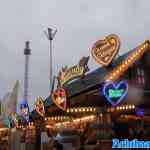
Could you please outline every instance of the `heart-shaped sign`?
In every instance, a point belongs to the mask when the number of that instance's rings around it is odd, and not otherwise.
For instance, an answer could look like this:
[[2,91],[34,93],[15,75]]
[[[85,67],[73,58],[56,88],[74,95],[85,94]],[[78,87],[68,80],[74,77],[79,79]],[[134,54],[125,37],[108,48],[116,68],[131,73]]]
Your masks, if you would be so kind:
[[98,40],[94,45],[92,48],[91,52],[92,56],[95,60],[96,62],[105,66],[108,66],[112,61],[114,57],[115,57],[119,50],[120,46],[120,40],[118,36],[114,34],[112,34],[108,36],[103,40]]
[[119,81],[121,82],[114,84],[116,83],[109,82],[111,83],[106,83],[103,88],[103,91],[104,95],[109,102],[114,106],[115,106],[121,102],[125,97],[127,95],[128,89],[128,85],[126,81]]
[[67,107],[67,98],[65,89],[61,88],[59,88],[55,90],[53,94],[52,92],[52,99],[53,101],[56,105],[58,107],[64,111],[66,111]]
[[44,117],[45,113],[44,105],[43,100],[41,97],[38,97],[35,104],[35,109],[38,113],[40,116]]

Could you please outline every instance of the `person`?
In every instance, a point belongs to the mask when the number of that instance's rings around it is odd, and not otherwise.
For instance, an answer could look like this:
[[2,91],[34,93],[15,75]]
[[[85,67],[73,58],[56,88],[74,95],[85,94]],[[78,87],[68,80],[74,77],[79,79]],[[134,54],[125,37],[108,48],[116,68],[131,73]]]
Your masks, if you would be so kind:
[[84,146],[80,146],[79,150],[85,150]]
[[56,140],[55,139],[53,146],[53,150],[63,150],[63,145]]

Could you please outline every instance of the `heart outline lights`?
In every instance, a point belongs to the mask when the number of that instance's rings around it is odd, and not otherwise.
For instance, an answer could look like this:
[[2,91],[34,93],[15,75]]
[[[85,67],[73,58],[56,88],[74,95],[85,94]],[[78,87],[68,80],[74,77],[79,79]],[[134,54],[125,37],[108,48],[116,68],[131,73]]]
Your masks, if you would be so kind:
[[107,36],[107,38],[106,36],[104,40],[99,40],[96,42],[95,43],[92,48],[91,52],[92,56],[96,62],[102,65],[107,66],[109,65],[117,54],[120,48],[120,40],[118,36],[114,34],[111,34]]
[[52,99],[53,101],[56,105],[58,107],[64,111],[68,110],[67,109],[67,96],[66,92],[64,88],[61,87],[57,89],[52,93]]
[[44,103],[42,97],[38,97],[35,104],[35,109],[40,116],[44,117],[45,113]]
[[109,82],[106,83],[103,88],[103,93],[109,103],[111,103],[111,105],[115,106],[119,104],[126,96],[128,92],[128,85],[127,81],[120,81],[119,83]]

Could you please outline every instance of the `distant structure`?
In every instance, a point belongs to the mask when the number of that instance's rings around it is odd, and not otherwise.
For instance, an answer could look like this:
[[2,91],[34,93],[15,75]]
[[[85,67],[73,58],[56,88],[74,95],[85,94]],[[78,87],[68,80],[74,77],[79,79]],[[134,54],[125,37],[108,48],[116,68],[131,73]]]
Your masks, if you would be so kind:
[[31,50],[29,44],[31,43],[28,41],[26,41],[25,46],[24,52],[25,58],[25,65],[24,80],[24,91],[23,100],[20,105],[20,108],[22,116],[24,116],[25,119],[28,120],[29,109],[28,102],[28,82],[29,78],[28,80],[29,75],[28,77],[29,71],[29,57],[31,54]]
[[24,100],[27,100],[28,102],[28,81],[29,67],[29,57],[31,54],[31,50],[29,46],[29,42],[28,40],[25,44],[24,54],[25,56],[25,65],[24,80]]
[[12,90],[10,92],[6,93],[2,99],[1,104],[1,115],[4,117],[6,117],[12,114],[12,113],[16,113],[17,111],[17,103],[18,101],[19,87],[20,86],[19,83],[18,79],[15,83],[15,85],[14,85]]
[[5,94],[0,102],[1,105],[0,122],[2,122],[8,127],[10,127],[10,122],[9,118],[11,115],[16,113],[17,111],[17,106],[19,94],[19,89],[20,85],[18,79],[13,87],[13,89]]

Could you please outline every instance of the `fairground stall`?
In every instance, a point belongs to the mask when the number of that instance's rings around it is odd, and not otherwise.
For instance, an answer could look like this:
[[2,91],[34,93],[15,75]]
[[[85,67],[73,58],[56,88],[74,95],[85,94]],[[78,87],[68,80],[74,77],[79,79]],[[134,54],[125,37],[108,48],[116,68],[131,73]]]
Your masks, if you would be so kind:
[[104,144],[99,145],[106,145],[110,146],[112,144],[108,140],[114,137],[123,138],[132,138],[149,139],[150,127],[149,128],[150,112],[149,110],[150,106],[150,60],[150,42],[146,41],[136,47],[128,52],[120,56],[118,54],[120,47],[120,38],[116,35],[112,34],[103,39],[96,42],[91,49],[92,58],[101,66],[94,71],[90,71],[88,64],[90,57],[82,57],[77,65],[70,67],[63,67],[56,78],[55,76],[55,81],[52,94],[44,101],[38,99],[35,110],[32,112],[31,117],[35,125],[41,129],[39,130],[45,130],[51,135],[60,133],[67,129],[71,129],[78,132],[80,139],[80,145],[98,144],[103,141]]

